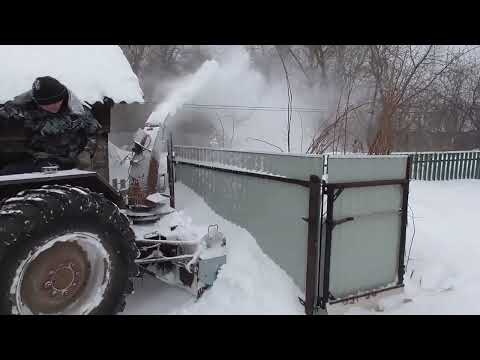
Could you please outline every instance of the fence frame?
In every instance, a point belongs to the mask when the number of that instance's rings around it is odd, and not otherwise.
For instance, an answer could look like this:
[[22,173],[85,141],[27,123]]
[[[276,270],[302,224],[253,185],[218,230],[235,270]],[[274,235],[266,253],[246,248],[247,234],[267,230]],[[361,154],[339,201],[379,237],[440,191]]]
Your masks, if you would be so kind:
[[[408,212],[409,178],[411,169],[412,157],[408,155],[406,166],[405,179],[384,180],[362,181],[343,183],[329,183],[322,180],[322,205],[326,196],[327,208],[325,220],[322,218],[322,227],[325,222],[325,238],[321,229],[320,234],[320,243],[325,241],[325,254],[323,263],[321,263],[321,253],[319,257],[320,264],[318,274],[315,313],[326,313],[327,306],[360,298],[372,296],[378,293],[405,287],[404,286],[405,262],[406,228],[407,226]],[[354,221],[353,217],[333,221],[333,212],[335,199],[340,195],[343,189],[352,188],[386,186],[388,185],[401,185],[402,189],[402,199],[401,220],[399,252],[398,256],[397,283],[389,287],[380,289],[372,290],[359,294],[338,299],[331,296],[330,291],[330,270],[332,235],[334,227],[348,221]],[[319,274],[323,273],[323,277]]]
[[[302,217],[302,220],[308,223],[306,245],[307,245],[305,283],[305,299],[298,298],[304,308],[307,315],[326,313],[326,306],[347,300],[370,296],[377,293],[403,287],[404,274],[405,270],[404,265],[408,201],[409,181],[411,170],[412,156],[408,156],[406,166],[405,179],[382,180],[329,183],[316,175],[310,175],[308,180],[300,179],[287,176],[280,176],[249,169],[233,168],[228,164],[218,164],[205,161],[181,157],[177,158],[174,153],[173,164],[211,170],[215,172],[220,172],[286,183],[303,187],[308,189],[308,218]],[[330,254],[333,228],[341,223],[333,224],[333,208],[335,199],[343,189],[350,188],[384,186],[389,185],[401,185],[403,191],[402,198],[400,238],[397,268],[397,279],[395,285],[380,289],[374,289],[340,299],[329,298]],[[328,156],[323,158],[324,166],[328,166]],[[327,209],[324,215],[323,210],[325,197],[327,204]],[[323,263],[321,253],[325,251]]]

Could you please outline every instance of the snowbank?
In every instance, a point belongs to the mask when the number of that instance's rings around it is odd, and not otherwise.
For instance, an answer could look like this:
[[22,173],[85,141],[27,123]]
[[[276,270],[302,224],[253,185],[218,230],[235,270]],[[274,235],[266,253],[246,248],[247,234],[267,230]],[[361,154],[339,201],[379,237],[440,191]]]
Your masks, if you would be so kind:
[[246,230],[231,223],[219,216],[210,209],[206,203],[191,190],[179,183],[176,187],[176,199],[184,214],[191,216],[198,225],[200,234],[205,234],[208,229],[208,224],[218,224],[220,230],[227,236],[227,264],[223,266],[216,281],[210,290],[205,293],[199,301],[179,309],[176,313],[181,314],[303,314],[304,310],[298,299],[301,294],[289,276],[262,251],[255,240]]
[[128,103],[135,102],[143,102],[143,94],[138,81],[120,47],[112,45],[0,45],[0,78],[2,82],[0,89],[0,104],[10,100],[15,96],[30,89],[35,78],[39,76],[52,76],[58,79],[68,87],[83,101],[94,102],[108,96],[116,102],[124,101]]
[[164,313],[177,314],[304,314],[304,310],[298,299],[301,293],[290,278],[282,269],[263,253],[253,237],[245,230],[227,221],[213,212],[199,196],[181,183],[176,183],[176,196],[177,208],[181,210],[179,215],[188,226],[194,237],[200,237],[207,233],[209,224],[218,224],[220,230],[227,236],[227,264],[223,266],[214,285],[197,301],[189,294],[182,290],[167,286],[149,279],[136,282],[136,292],[127,299],[127,305],[126,314],[160,314]]

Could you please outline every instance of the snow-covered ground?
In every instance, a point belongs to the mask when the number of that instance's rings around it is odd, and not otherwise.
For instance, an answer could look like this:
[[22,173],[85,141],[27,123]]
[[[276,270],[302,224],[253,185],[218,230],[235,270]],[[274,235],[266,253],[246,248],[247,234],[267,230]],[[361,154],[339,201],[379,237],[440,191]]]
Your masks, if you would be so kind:
[[[480,257],[480,238],[477,225],[480,214],[480,180],[460,180],[458,181],[432,182],[415,181],[411,182],[409,221],[407,233],[407,255],[414,236],[405,282],[405,290],[380,296],[351,305],[338,304],[329,308],[329,314],[480,314],[480,303],[476,300],[480,295],[480,268],[477,264]],[[303,309],[297,300],[298,290],[285,272],[265,255],[248,232],[226,221],[211,210],[203,201],[188,188],[180,184],[177,188],[177,206],[185,216],[192,218],[199,232],[206,231],[208,223],[218,223],[222,231],[227,235],[228,247],[227,263],[223,268],[214,286],[197,302],[186,292],[151,279],[139,280],[136,285],[136,293],[129,297],[125,314],[303,314]]]
[[480,314],[480,304],[478,300],[480,293],[480,239],[478,227],[480,216],[480,180],[460,180],[439,182],[415,181],[411,182],[410,201],[411,209],[407,237],[407,255],[413,234],[412,210],[414,215],[415,235],[405,281],[406,286],[404,292],[397,295],[386,296],[374,303],[366,301],[349,308],[340,306],[338,312],[352,314]]

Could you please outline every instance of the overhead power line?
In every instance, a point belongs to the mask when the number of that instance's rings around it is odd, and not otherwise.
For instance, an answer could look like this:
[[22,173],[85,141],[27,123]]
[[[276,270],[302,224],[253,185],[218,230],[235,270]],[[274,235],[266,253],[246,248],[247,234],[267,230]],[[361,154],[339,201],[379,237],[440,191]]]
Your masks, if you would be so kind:
[[327,112],[328,109],[317,108],[295,107],[291,107],[290,109],[287,107],[260,106],[250,106],[228,105],[201,104],[184,104],[183,107],[189,109],[196,109],[219,110],[236,110],[259,111],[284,111],[307,112]]
[[[271,106],[261,106],[239,105],[233,105],[211,104],[202,104],[189,103],[181,105],[183,108],[190,109],[220,110],[236,110],[259,111],[288,111],[289,107]],[[328,112],[328,108],[320,108],[298,107],[291,107],[290,110],[297,112]],[[160,105],[159,103],[148,101],[144,102],[144,104]]]

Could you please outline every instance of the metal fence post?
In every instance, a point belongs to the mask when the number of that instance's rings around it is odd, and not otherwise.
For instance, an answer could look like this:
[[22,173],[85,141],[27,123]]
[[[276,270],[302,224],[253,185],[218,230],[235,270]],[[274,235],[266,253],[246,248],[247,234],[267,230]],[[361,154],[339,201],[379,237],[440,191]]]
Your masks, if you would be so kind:
[[315,175],[310,175],[309,192],[309,198],[308,227],[307,260],[306,286],[305,311],[307,315],[313,315],[315,307],[317,290],[316,286],[319,274],[317,270],[317,266],[319,259],[318,250],[320,211],[320,204],[321,182],[319,177]]
[[170,207],[175,208],[175,192],[174,185],[175,181],[174,166],[173,142],[173,138],[171,132],[170,134],[167,147],[168,148],[167,161],[167,168],[169,187],[170,203]]
[[405,253],[406,235],[406,231],[408,215],[408,206],[409,184],[409,176],[411,165],[411,156],[408,156],[407,160],[406,169],[406,182],[402,186],[403,193],[402,200],[401,226],[400,243],[399,259],[398,260],[398,285],[403,284],[405,269]]

